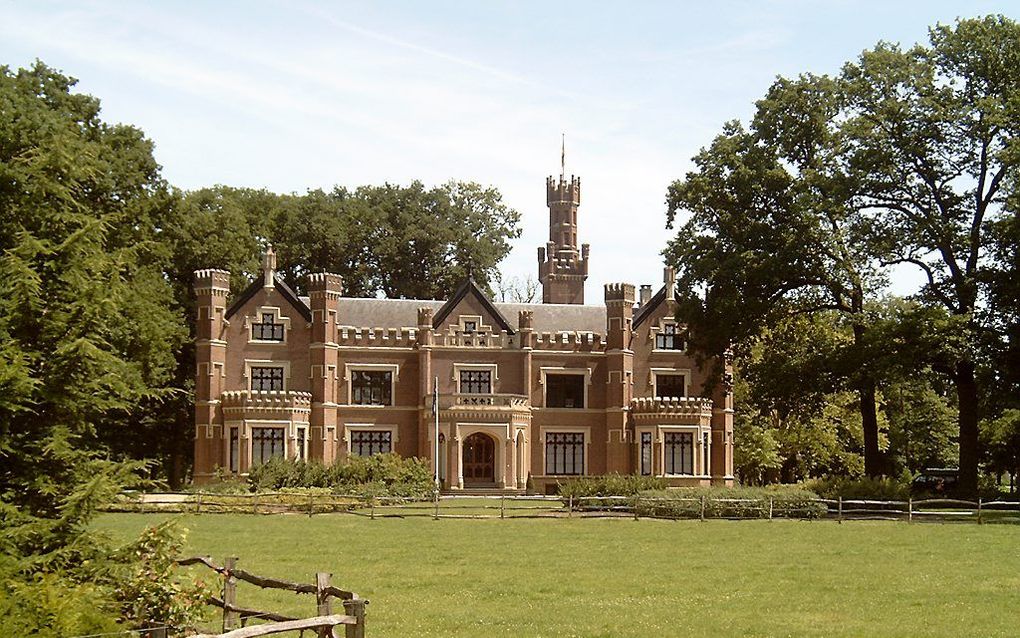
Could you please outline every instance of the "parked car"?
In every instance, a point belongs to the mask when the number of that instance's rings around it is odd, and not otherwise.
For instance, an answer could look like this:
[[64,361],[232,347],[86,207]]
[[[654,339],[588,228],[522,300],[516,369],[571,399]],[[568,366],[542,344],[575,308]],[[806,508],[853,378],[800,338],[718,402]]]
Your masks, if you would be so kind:
[[935,494],[943,494],[953,492],[957,486],[959,481],[959,468],[925,468],[912,482],[912,490],[916,492],[927,492]]

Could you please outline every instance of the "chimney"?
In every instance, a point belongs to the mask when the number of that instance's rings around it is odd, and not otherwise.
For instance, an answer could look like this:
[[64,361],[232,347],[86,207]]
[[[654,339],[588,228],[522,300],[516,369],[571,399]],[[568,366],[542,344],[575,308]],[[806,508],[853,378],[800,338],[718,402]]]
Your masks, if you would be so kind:
[[652,295],[651,288],[651,284],[644,284],[640,286],[639,301],[639,306],[642,307],[649,303]]

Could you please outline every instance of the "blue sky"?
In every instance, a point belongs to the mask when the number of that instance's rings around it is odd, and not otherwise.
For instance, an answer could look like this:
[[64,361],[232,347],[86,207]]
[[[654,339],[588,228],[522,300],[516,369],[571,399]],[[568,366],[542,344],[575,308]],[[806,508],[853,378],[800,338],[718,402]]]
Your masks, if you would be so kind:
[[[139,125],[156,144],[156,156],[169,182],[187,189],[220,183],[286,192],[341,185],[471,180],[500,187],[508,204],[522,212],[524,231],[503,268],[508,277],[536,274],[536,248],[547,240],[544,177],[559,172],[560,134],[567,137],[567,172],[582,176],[580,241],[593,245],[587,301],[599,303],[603,282],[660,283],[661,251],[667,240],[664,200],[667,185],[690,169],[690,158],[731,119],[746,119],[775,76],[833,72],[881,39],[908,45],[925,39],[928,25],[989,13],[1019,14],[1009,2],[584,2],[225,2],[0,2],[0,65],[25,66],[38,58],[80,79],[79,89],[102,98],[105,119]],[[903,272],[894,279],[897,292],[909,292],[919,279]]]

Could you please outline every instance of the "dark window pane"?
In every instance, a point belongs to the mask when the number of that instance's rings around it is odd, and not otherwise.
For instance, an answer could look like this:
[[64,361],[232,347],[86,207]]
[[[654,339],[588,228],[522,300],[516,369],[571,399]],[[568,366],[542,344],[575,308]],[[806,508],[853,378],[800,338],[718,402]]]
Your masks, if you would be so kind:
[[677,350],[681,350],[685,349],[685,343],[682,335],[675,324],[665,324],[661,330],[656,335],[656,349]]
[[352,430],[350,434],[351,445],[350,454],[354,456],[365,457],[375,454],[391,452],[391,431]]
[[573,374],[546,374],[546,407],[565,408],[584,408],[585,375]]
[[392,405],[392,371],[352,370],[351,375],[351,404],[360,405]]
[[259,366],[261,367],[251,367],[251,390],[256,391],[282,391],[284,388],[284,369],[280,367]]
[[487,370],[462,370],[460,373],[460,393],[475,394],[491,394],[491,371]]
[[274,315],[270,313],[264,313],[261,318],[261,322],[252,323],[252,339],[266,341],[283,341],[284,337],[284,325],[281,323],[275,323]]
[[701,473],[706,475],[709,474],[710,462],[710,458],[709,433],[705,432],[703,435],[703,439],[702,443],[703,447],[703,467]]
[[658,374],[656,377],[656,384],[655,393],[657,397],[678,398],[685,396],[685,379],[684,375],[665,374]]
[[693,433],[667,432],[663,438],[665,469],[665,474],[693,474]]
[[252,466],[259,465],[274,457],[283,457],[285,454],[285,428],[252,428]]
[[229,471],[236,474],[239,470],[239,430],[235,427],[230,428],[229,443]]
[[546,434],[546,475],[584,475],[584,433],[571,433],[551,432]]
[[642,475],[651,475],[652,471],[652,434],[649,432],[642,432],[640,444],[640,462],[641,468],[640,470]]

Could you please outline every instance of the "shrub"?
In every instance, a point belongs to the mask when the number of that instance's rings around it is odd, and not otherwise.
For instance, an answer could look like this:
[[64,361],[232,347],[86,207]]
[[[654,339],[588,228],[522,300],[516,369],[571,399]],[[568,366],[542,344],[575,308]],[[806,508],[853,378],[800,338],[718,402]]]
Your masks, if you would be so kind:
[[609,474],[600,476],[584,477],[572,480],[559,486],[559,494],[565,498],[572,497],[577,498],[615,496],[632,496],[647,490],[660,490],[668,487],[665,479],[654,477],[630,475]]
[[433,477],[428,463],[424,459],[402,457],[395,454],[379,454],[369,457],[351,457],[329,466],[319,463],[276,458],[252,469],[247,480],[252,492],[290,488],[329,488],[336,493],[401,497],[417,499],[429,498],[433,490]]
[[910,483],[909,476],[895,478],[891,477],[881,478],[860,477],[860,478],[834,476],[809,480],[804,483],[803,487],[819,494],[822,498],[833,499],[839,498],[861,500],[907,500],[910,495]]
[[693,487],[641,492],[634,500],[633,505],[639,515],[674,519],[683,518],[697,518],[701,516],[702,498],[705,504],[705,516],[713,518],[768,518],[771,500],[772,517],[799,518],[818,518],[826,514],[827,508],[824,503],[819,502],[817,494],[800,488],[714,487]]

